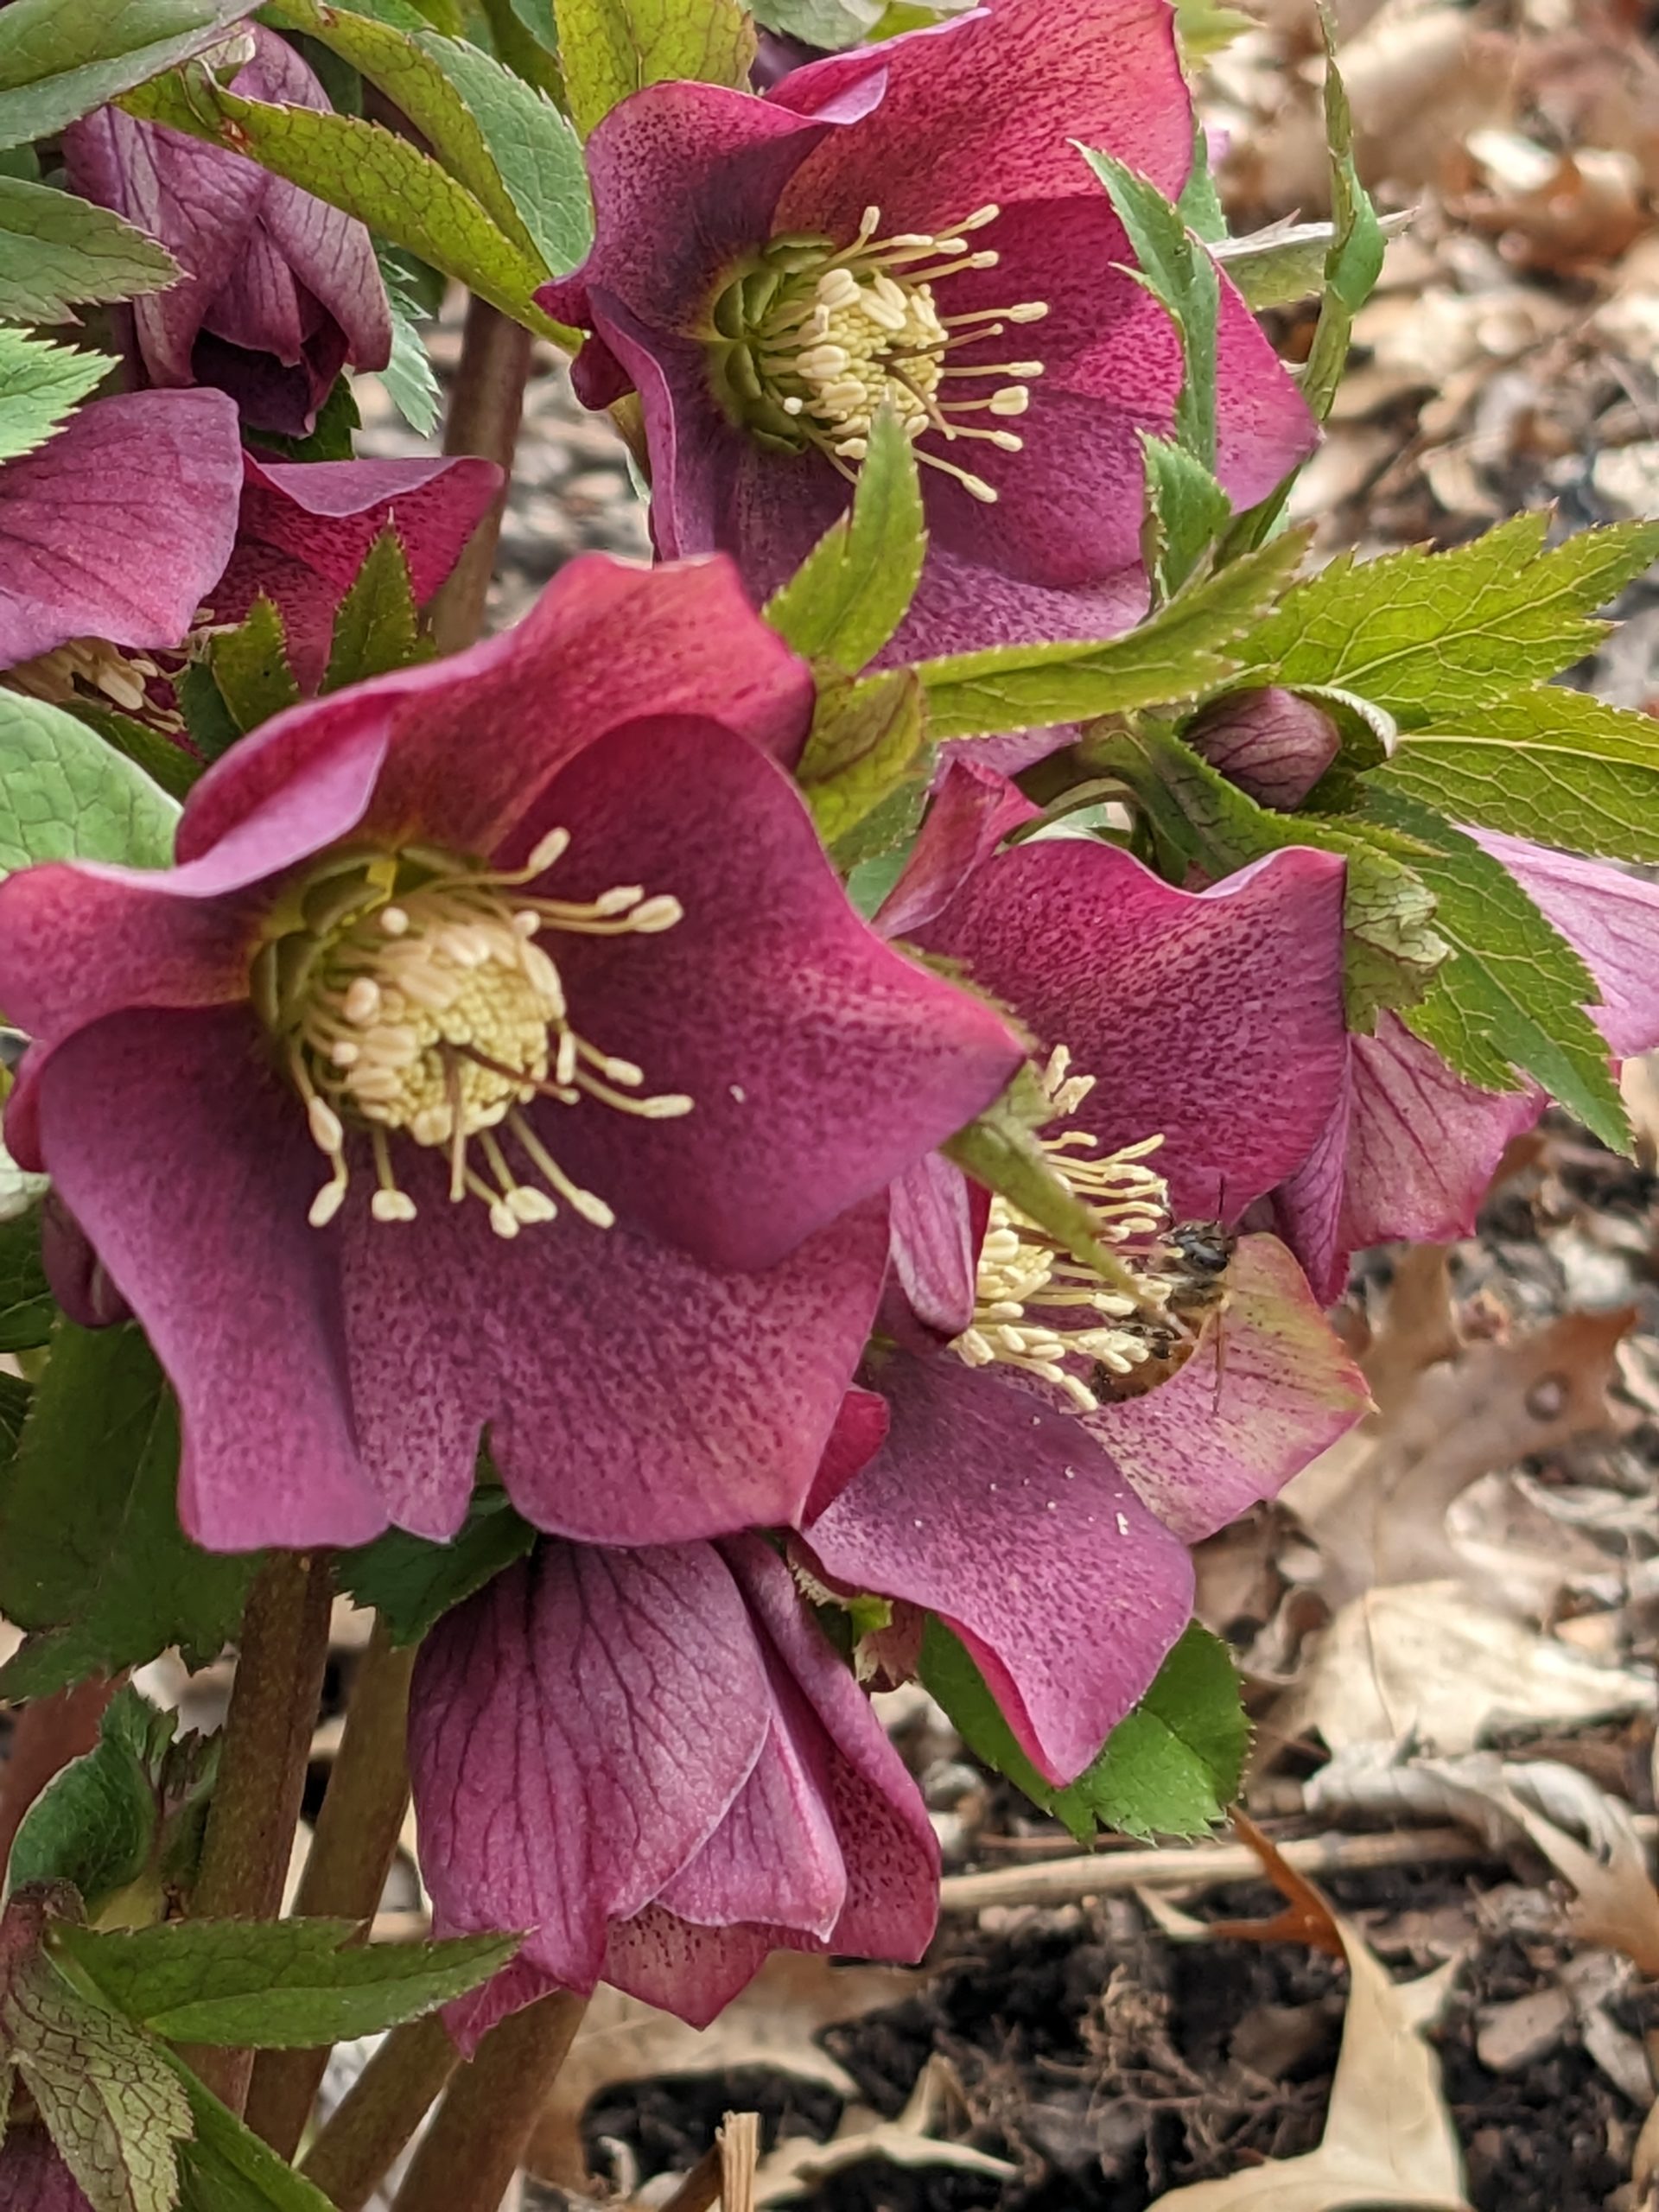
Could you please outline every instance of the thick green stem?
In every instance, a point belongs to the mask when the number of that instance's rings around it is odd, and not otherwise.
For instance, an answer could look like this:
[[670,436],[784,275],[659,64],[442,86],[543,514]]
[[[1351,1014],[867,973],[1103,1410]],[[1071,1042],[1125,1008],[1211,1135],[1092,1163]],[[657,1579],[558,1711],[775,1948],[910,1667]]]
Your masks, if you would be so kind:
[[515,453],[531,359],[531,334],[474,296],[468,302],[461,358],[445,422],[443,449],[449,455],[478,455],[495,461],[504,471],[503,486],[430,606],[431,631],[441,652],[455,652],[474,642],[480,633]]
[[[310,1742],[316,1719],[327,1649],[333,1575],[328,1555],[281,1553],[272,1554],[253,1581],[245,1612],[237,1666],[199,1874],[189,1908],[195,1917],[267,1919],[277,1916],[300,1813]],[[187,2053],[202,2081],[238,2113],[245,2099],[253,2055],[250,2051],[209,2050]]]
[[[383,1624],[378,1622],[354,1685],[342,1737],[295,1901],[296,1915],[369,1921],[379,1904],[399,1838],[410,1794],[405,1746],[410,1684],[416,1651],[392,1648]],[[245,2113],[248,2123],[284,2158],[291,2158],[302,2134],[329,2056],[327,2048],[265,2051],[256,2061]]]
[[584,2012],[586,1999],[560,1990],[506,2018],[486,2037],[474,2060],[457,2072],[395,2200],[394,2212],[499,2212]]
[[302,2171],[340,2212],[360,2212],[458,2068],[458,2053],[437,2016],[428,2015],[395,2029],[384,2042],[316,2139],[301,2166]]

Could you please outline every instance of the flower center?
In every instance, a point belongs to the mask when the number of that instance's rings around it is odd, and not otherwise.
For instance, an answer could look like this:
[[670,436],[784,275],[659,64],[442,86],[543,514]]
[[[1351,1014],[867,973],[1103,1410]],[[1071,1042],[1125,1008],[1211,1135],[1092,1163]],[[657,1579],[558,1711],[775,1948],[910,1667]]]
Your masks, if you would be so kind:
[[147,681],[162,674],[156,663],[145,655],[119,648],[95,637],[74,639],[31,660],[14,664],[0,674],[0,686],[55,705],[70,705],[89,700],[110,703],[130,715],[143,713],[148,703]]
[[[777,237],[724,289],[715,302],[709,356],[716,390],[728,411],[761,440],[796,452],[815,447],[848,476],[865,456],[874,415],[884,403],[892,404],[912,442],[932,433],[948,442],[982,440],[1009,452],[1021,449],[1022,438],[1000,423],[1027,411],[1029,381],[1043,373],[1038,360],[957,365],[952,354],[1001,335],[1008,325],[1036,321],[1049,312],[1044,302],[942,315],[933,288],[960,271],[995,267],[1001,257],[995,249],[970,250],[968,237],[998,218],[995,203],[976,211],[944,234],[898,233],[879,238],[880,210],[867,208],[853,242],[839,249],[823,237]],[[985,480],[939,453],[918,449],[918,460],[957,479],[976,499],[992,503],[998,494]]]
[[[1157,1135],[1109,1155],[1098,1155],[1097,1141],[1074,1129],[1039,1140],[1052,1166],[1086,1208],[1097,1241],[1122,1250],[1141,1294],[1137,1299],[1104,1286],[1099,1277],[1001,1198],[994,1198],[980,1256],[974,1322],[950,1348],[970,1366],[1007,1364],[1058,1385],[1085,1412],[1097,1408],[1097,1393],[1065,1363],[1080,1358],[1121,1376],[1151,1357],[1160,1332],[1147,1325],[1168,1306],[1172,1285],[1164,1269],[1164,1237],[1169,1227],[1166,1185],[1145,1162],[1164,1141]],[[1070,1077],[1067,1048],[1058,1046],[1040,1077],[1058,1120],[1071,1116],[1094,1086],[1094,1077]]]
[[305,1105],[311,1135],[332,1171],[308,1210],[312,1225],[323,1227],[337,1215],[348,1188],[347,1134],[366,1135],[377,1179],[370,1211],[381,1223],[414,1219],[416,1203],[397,1182],[390,1140],[394,1134],[448,1155],[450,1199],[478,1198],[502,1237],[556,1217],[559,1199],[600,1228],[613,1224],[611,1206],[563,1173],[522,1109],[540,1096],[573,1106],[585,1097],[645,1119],[673,1119],[691,1110],[692,1099],[678,1094],[644,1095],[642,1070],[596,1047],[570,1026],[559,967],[538,938],[545,933],[650,936],[675,926],[683,912],[677,899],[622,885],[584,903],[526,895],[521,887],[547,873],[569,846],[562,828],[545,836],[521,871],[494,872],[429,848],[339,853],[304,882],[280,911],[251,967],[252,999]]

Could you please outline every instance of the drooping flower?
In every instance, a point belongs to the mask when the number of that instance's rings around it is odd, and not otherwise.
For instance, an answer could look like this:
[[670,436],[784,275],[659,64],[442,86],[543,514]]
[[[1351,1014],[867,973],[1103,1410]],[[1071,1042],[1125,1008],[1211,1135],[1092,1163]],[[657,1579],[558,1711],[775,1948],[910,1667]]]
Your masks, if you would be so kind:
[[83,667],[94,677],[116,648],[139,650],[176,645],[182,640],[201,599],[224,570],[235,536],[243,467],[235,410],[222,393],[205,391],[121,395],[84,404],[43,447],[0,464],[0,670],[67,652],[65,681]]
[[888,949],[848,904],[787,772],[810,716],[808,672],[751,613],[722,562],[645,573],[595,556],[570,565],[518,628],[453,658],[336,693],[264,725],[194,787],[169,871],[47,865],[0,883],[0,1006],[33,1038],[7,1111],[8,1141],[23,1164],[46,1171],[153,1342],[181,1399],[185,1526],[212,1548],[359,1541],[387,1522],[446,1537],[465,1512],[481,1428],[517,1505],[550,1531],[594,1542],[675,1541],[793,1519],[868,1327],[883,1274],[887,1184],[1001,1090],[1020,1047],[988,1007]]
[[930,1940],[937,1910],[938,1846],[917,1789],[847,1667],[806,1612],[786,1565],[766,1541],[753,1536],[626,1551],[551,1542],[442,1620],[420,1652],[411,1700],[410,1763],[423,1866],[440,1933],[522,1928],[529,1938],[511,1967],[448,2015],[466,2049],[496,2019],[555,1986],[589,1991],[600,1978],[702,2026],[779,1948],[916,1961]]
[[[154,386],[216,385],[232,395],[250,427],[288,435],[306,435],[341,368],[383,369],[390,358],[392,330],[387,298],[367,230],[359,223],[238,153],[105,106],[64,133],[64,156],[73,190],[123,215],[164,243],[188,274],[170,289],[135,301],[129,311],[136,361]],[[270,29],[252,26],[253,54],[231,81],[242,96],[289,106],[327,110],[325,91],[301,55]]]
[[[1173,196],[1192,154],[1192,112],[1164,0],[994,0],[969,16],[791,72],[760,99],[707,85],[657,84],[619,105],[588,141],[597,236],[587,264],[537,296],[550,312],[593,331],[576,365],[578,390],[595,407],[638,389],[651,458],[653,531],[664,555],[728,550],[757,598],[779,585],[845,505],[877,406],[896,406],[921,459],[930,543],[920,591],[890,653],[906,658],[1011,640],[1112,634],[1145,609],[1141,430],[1168,433],[1182,377],[1180,346],[1167,316],[1135,279],[1127,236],[1077,144],[1108,149]],[[1238,296],[1223,278],[1218,374],[1218,474],[1239,505],[1262,498],[1312,447],[1313,422]]]

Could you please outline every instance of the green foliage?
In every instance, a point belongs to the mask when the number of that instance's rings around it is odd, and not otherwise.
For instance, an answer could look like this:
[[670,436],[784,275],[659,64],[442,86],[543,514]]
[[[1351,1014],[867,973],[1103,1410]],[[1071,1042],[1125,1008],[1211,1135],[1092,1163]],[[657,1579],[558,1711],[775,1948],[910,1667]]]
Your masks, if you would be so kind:
[[1337,685],[1383,709],[1404,728],[1446,726],[1446,715],[1498,703],[1526,683],[1550,677],[1594,648],[1607,631],[1593,613],[1659,556],[1659,524],[1638,522],[1581,532],[1546,550],[1547,514],[1523,514],[1465,545],[1434,554],[1414,547],[1362,563],[1345,554],[1294,590],[1249,639],[1243,647],[1250,672],[1294,687]]
[[849,675],[857,675],[891,639],[904,620],[919,581],[927,542],[916,453],[893,407],[886,404],[877,412],[849,510],[831,526],[789,582],[775,593],[764,611],[766,620],[799,654]]
[[406,260],[393,249],[379,247],[378,252],[391,315],[392,340],[390,361],[379,375],[387,394],[412,429],[423,437],[437,424],[442,408],[442,394],[418,324],[428,312],[410,278]]
[[115,302],[165,288],[178,280],[178,265],[162,246],[106,208],[36,183],[0,176],[0,318],[18,322],[66,321],[74,302]]
[[56,345],[14,328],[0,328],[0,461],[14,459],[41,446],[63,425],[77,404],[91,392],[114,363],[111,356]]
[[56,1776],[26,1814],[13,1846],[7,1877],[13,1890],[32,1883],[62,1882],[73,1885],[92,1916],[158,1916],[168,1888],[188,1889],[194,1878],[219,1751],[217,1738],[176,1735],[177,1715],[153,1708],[131,1688],[124,1688],[105,1713],[98,1745]]
[[1182,214],[1151,182],[1109,154],[1084,147],[1084,156],[1109,194],[1140,266],[1133,273],[1169,315],[1181,340],[1185,374],[1174,419],[1175,442],[1210,472],[1216,458],[1217,334],[1220,298],[1219,282],[1213,258],[1191,232]]
[[755,49],[754,25],[738,0],[554,0],[559,48],[572,118],[584,138],[609,109],[645,85],[670,79],[696,79],[746,90]]
[[982,1675],[960,1640],[931,1618],[925,1631],[921,1677],[976,1755],[1063,1821],[1079,1842],[1090,1842],[1100,1827],[1141,1836],[1199,1834],[1224,1816],[1238,1788],[1249,1744],[1249,1726],[1240,1704],[1236,1676],[1224,1645],[1194,1622],[1172,1649],[1142,1700],[1111,1732],[1096,1759],[1074,1783],[1062,1789],[1047,1783],[1021,1750]]
[[1301,380],[1304,394],[1317,418],[1323,421],[1328,414],[1347,359],[1354,316],[1370,296],[1381,270],[1387,240],[1370,200],[1359,181],[1353,156],[1351,117],[1336,58],[1335,34],[1329,11],[1321,0],[1320,18],[1325,53],[1324,113],[1331,168],[1332,236],[1325,260],[1319,315]]
[[821,686],[814,722],[797,770],[798,779],[825,842],[842,866],[849,866],[902,840],[914,825],[931,768],[932,751],[926,741],[922,690],[913,671],[895,668],[855,683],[831,681]]
[[758,22],[767,29],[827,51],[840,51],[856,45],[869,36],[881,21],[886,0],[759,0],[753,11]]
[[256,0],[10,0],[0,15],[0,146],[11,147],[55,133],[70,122],[213,42],[231,25],[251,12]]
[[[1255,232],[1213,241],[1212,253],[1253,310],[1257,312],[1293,304],[1320,290],[1329,253],[1336,235],[1332,223],[1300,223],[1288,218]],[[1398,213],[1378,219],[1384,242],[1407,227],[1410,215]]]
[[210,1555],[189,1542],[180,1529],[175,1499],[179,1450],[176,1411],[154,1355],[135,1326],[87,1332],[63,1321],[56,1330],[16,1454],[0,1477],[0,1613],[29,1633],[22,1648],[0,1672],[0,1698],[35,1697],[86,1678],[144,1662],[176,1643],[192,1664],[207,1663],[233,1635],[254,1562],[250,1557]]
[[39,1347],[48,1340],[56,1313],[41,1262],[38,1217],[25,1212],[0,1222],[0,1353],[10,1354]]
[[[213,638],[206,664],[234,727],[234,734],[239,736],[299,702],[301,693],[289,662],[285,627],[279,608],[263,595],[256,599],[244,623]],[[221,748],[208,743],[205,716],[200,728],[192,718],[192,734],[211,759]]]
[[1405,1013],[1408,1024],[1465,1077],[1491,1090],[1514,1089],[1516,1070],[1532,1075],[1606,1143],[1618,1149],[1629,1147],[1630,1130],[1603,1038],[1584,1009],[1598,995],[1591,972],[1500,863],[1433,810],[1396,793],[1377,792],[1370,802],[1373,817],[1414,842],[1412,865],[1434,895],[1436,927],[1453,949],[1421,1003]]
[[1394,753],[1369,779],[1376,787],[1412,798],[1454,819],[1522,836],[1535,836],[1545,824],[1549,842],[1577,851],[1659,864],[1659,725],[1652,717],[1615,707],[1589,695],[1551,685],[1513,692],[1459,715],[1453,708],[1428,728],[1407,733]]
[[474,193],[409,141],[359,118],[247,99],[219,84],[205,70],[193,67],[188,86],[177,76],[147,84],[121,102],[130,111],[215,144],[227,145],[364,222],[370,229],[456,279],[514,320],[557,342],[569,335],[533,305],[531,295],[546,276],[537,255],[504,231]]
[[312,431],[302,436],[283,435],[262,429],[247,433],[248,442],[285,461],[296,462],[346,460],[354,457],[354,434],[360,426],[360,417],[348,375],[338,375],[318,410]]
[[1007,645],[922,663],[917,670],[926,690],[931,734],[938,740],[982,735],[1119,714],[1192,699],[1225,683],[1240,666],[1230,647],[1258,626],[1299,565],[1307,542],[1305,531],[1287,532],[1180,594],[1154,618],[1115,641]]
[[194,2131],[194,2139],[182,2146],[180,2162],[184,2180],[179,2212],[335,2212],[331,2202],[208,2091],[170,2052],[165,2054],[188,2099]]
[[178,804],[76,717],[41,702],[0,690],[0,873],[47,860],[82,859],[158,868],[170,861]]
[[32,1398],[32,1387],[19,1376],[0,1370],[0,1465],[9,1458],[16,1447]]
[[1147,470],[1147,518],[1152,538],[1149,563],[1158,598],[1167,601],[1187,582],[1229,519],[1232,510],[1227,494],[1204,463],[1185,448],[1143,431],[1140,434]]
[[310,2048],[384,2031],[461,1995],[504,1966],[519,1946],[517,1936],[484,1936],[445,1942],[363,1945],[352,1921],[291,1918],[265,1923],[198,1920],[105,1934],[64,1922],[55,1929],[54,1944],[118,2010],[137,2024],[171,2041],[237,2047]]
[[321,688],[326,692],[430,658],[435,652],[430,639],[423,636],[407,562],[395,529],[388,527],[376,538],[335,615],[330,658]]
[[183,746],[117,709],[81,699],[67,710],[173,799],[181,803],[202,772],[202,766]]
[[339,1585],[361,1605],[375,1608],[394,1646],[417,1644],[444,1614],[480,1589],[531,1548],[537,1532],[513,1511],[499,1489],[480,1488],[462,1528],[448,1543],[433,1543],[399,1530],[391,1530],[365,1548],[339,1554],[337,1572]]

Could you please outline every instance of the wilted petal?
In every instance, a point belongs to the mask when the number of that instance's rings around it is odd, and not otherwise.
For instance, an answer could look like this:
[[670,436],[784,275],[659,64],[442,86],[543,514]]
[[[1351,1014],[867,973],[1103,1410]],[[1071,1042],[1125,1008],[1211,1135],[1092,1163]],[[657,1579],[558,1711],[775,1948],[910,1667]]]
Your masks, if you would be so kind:
[[1068,1781],[1088,1764],[1111,1728],[1141,1695],[1189,1617],[1192,1573],[1185,1548],[1154,1519],[1109,1458],[1076,1419],[990,1371],[969,1370],[948,1354],[924,1360],[895,1354],[873,1376],[889,1402],[893,1421],[886,1446],[805,1533],[808,1544],[835,1582],[908,1600],[938,1613],[968,1645],[1026,1751],[1051,1780]]
[[1589,967],[1600,998],[1590,1009],[1612,1053],[1623,1058],[1659,1047],[1659,886],[1607,862],[1560,852],[1485,829],[1471,829],[1468,834],[1505,868]]
[[1241,1239],[1228,1274],[1228,1301],[1175,1376],[1143,1395],[1103,1406],[1086,1423],[1161,1522],[1185,1542],[1197,1542],[1280,1488],[1362,1417],[1370,1402],[1364,1379],[1325,1320],[1291,1253],[1274,1237],[1253,1236]]
[[232,551],[242,463],[235,409],[221,393],[204,391],[117,396],[82,406],[44,447],[0,465],[0,665],[11,666],[85,635],[134,649],[178,645]]

